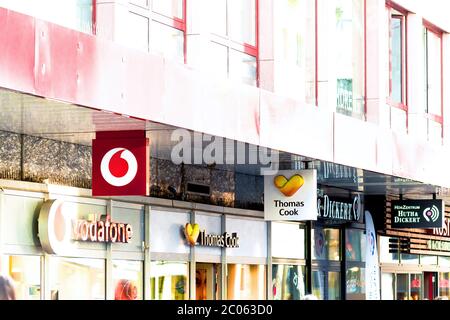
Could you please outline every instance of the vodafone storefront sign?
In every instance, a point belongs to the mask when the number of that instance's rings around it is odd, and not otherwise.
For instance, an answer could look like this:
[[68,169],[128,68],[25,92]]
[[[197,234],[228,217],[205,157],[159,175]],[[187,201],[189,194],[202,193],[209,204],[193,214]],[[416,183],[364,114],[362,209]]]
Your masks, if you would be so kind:
[[92,196],[135,196],[140,195],[145,196],[149,196],[149,141],[145,136],[145,131],[119,131],[115,132],[98,132],[92,144]]
[[59,254],[64,253],[73,248],[73,244],[71,241],[71,222],[75,217],[77,213],[73,210],[73,207],[65,205],[65,203],[59,200],[46,200],[41,208],[38,221],[38,234],[43,250],[48,253],[53,254]]
[[79,241],[103,242],[122,243],[127,243],[130,241],[132,234],[132,226],[128,224],[120,223],[116,223],[111,221],[109,216],[107,216],[105,221],[95,221],[77,220],[73,222],[73,239]]
[[39,238],[44,251],[50,254],[65,254],[76,248],[76,241],[100,242],[109,243],[129,243],[133,235],[132,225],[125,223],[111,221],[111,217],[107,215],[104,220],[91,221],[77,218],[76,206],[71,203],[58,200],[47,200],[41,208],[39,216],[38,225]]

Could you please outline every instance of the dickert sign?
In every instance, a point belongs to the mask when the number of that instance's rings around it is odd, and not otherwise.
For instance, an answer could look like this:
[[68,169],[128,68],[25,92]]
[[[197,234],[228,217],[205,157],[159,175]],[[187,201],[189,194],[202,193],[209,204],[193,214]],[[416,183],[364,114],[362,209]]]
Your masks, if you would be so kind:
[[264,204],[265,220],[279,221],[281,220],[296,221],[317,220],[317,175],[316,170],[287,170],[283,171],[279,171],[278,175],[274,176],[265,176],[264,187]]
[[92,143],[92,196],[134,196],[138,195],[149,196],[149,139],[146,138],[145,131],[119,131],[115,132],[98,132]]
[[391,206],[391,228],[418,228],[423,229],[440,228],[444,227],[444,200],[400,200],[398,201],[392,201]]

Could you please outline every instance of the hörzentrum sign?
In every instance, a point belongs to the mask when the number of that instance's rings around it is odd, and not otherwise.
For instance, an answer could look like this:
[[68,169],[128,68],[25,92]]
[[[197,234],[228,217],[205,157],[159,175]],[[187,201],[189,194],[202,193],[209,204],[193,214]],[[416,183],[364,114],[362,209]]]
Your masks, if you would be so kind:
[[422,229],[443,228],[444,224],[444,200],[400,200],[398,201],[392,201],[391,210],[391,228],[418,228]]
[[235,248],[239,248],[239,238],[236,232],[231,234],[227,232],[220,234],[207,234],[205,230],[201,231],[199,224],[195,224],[187,223],[184,227],[184,232],[186,239],[191,246],[195,246],[197,245],[201,246],[216,247]]
[[278,175],[274,176],[265,176],[264,187],[264,210],[265,220],[271,220],[275,221],[284,220],[298,221],[317,220],[317,174],[316,170],[286,170],[284,171],[279,171]]

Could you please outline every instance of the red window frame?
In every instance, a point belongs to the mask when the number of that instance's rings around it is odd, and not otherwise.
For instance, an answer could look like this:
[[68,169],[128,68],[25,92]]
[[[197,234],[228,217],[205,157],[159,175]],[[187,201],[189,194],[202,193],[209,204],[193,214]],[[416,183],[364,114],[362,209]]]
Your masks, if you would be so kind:
[[174,16],[168,16],[154,11],[150,7],[151,15],[150,19],[183,32],[183,55],[185,65],[187,60],[187,50],[186,39],[187,41],[186,34],[186,10],[187,0],[182,0],[182,18]]
[[[186,38],[187,25],[186,20],[187,20],[186,7],[187,0],[182,0],[182,16],[181,18],[174,16],[169,16],[165,14],[154,11],[151,6],[149,0],[146,0],[145,5],[138,4],[131,1],[128,2],[128,12],[144,17],[149,20],[149,28],[151,28],[151,22],[155,21],[164,25],[178,30],[183,32],[183,60],[185,64],[187,60],[186,53],[187,53]],[[151,48],[150,43],[147,44],[148,47],[147,50]]]
[[[427,20],[423,19],[423,25],[427,32],[431,32],[440,39],[440,74],[441,80],[440,78],[441,111],[441,115],[432,114],[428,112],[428,87],[426,90],[426,104],[427,109],[424,117],[440,124],[441,128],[441,138],[445,137],[444,136],[444,119],[443,115],[444,115],[443,111],[444,103],[443,80],[443,37],[444,31],[438,27]],[[426,65],[426,70],[427,84],[428,82],[428,65]],[[426,50],[428,50],[428,37],[427,39]],[[443,138],[442,141],[443,144]]]
[[97,31],[96,22],[97,24],[97,0],[92,0],[92,34],[95,35],[96,35]]
[[[318,60],[319,52],[319,16],[318,11],[319,9],[318,4],[319,0],[315,0],[315,31],[315,79],[315,99],[316,107],[319,107],[319,82],[318,78],[319,72],[319,58]],[[363,0],[363,9],[364,41],[364,57],[363,55],[364,63],[364,75],[363,79],[364,93],[364,117],[366,121],[367,119],[367,65],[367,0]]]
[[[227,35],[222,35],[212,34],[212,38],[211,41],[226,47],[249,55],[255,58],[256,62],[256,87],[260,87],[260,75],[259,68],[260,70],[259,53],[259,0],[252,0],[255,1],[255,45],[250,44],[243,42],[236,41],[236,40],[231,38]],[[229,27],[229,22],[227,19],[227,26],[226,24],[227,33],[228,35]],[[235,0],[225,0],[227,4],[226,6],[228,12],[228,1],[237,1]]]
[[[408,42],[407,38],[408,32],[407,24],[409,11],[392,1],[388,0],[386,2],[386,8],[388,9],[389,19],[389,65],[389,90],[386,103],[392,108],[396,108],[402,110],[406,113],[406,130],[408,130],[408,92],[408,57],[407,53],[408,47]],[[401,102],[393,102],[392,99],[393,78],[392,73],[393,73],[392,66],[392,34],[391,27],[393,19],[399,19],[401,22],[401,57],[402,61],[401,84],[402,87],[401,92]],[[394,10],[399,13],[393,13]]]
[[[398,108],[407,112],[408,110],[407,104],[408,98],[408,80],[407,82],[408,68],[407,54],[408,44],[407,39],[408,29],[407,27],[408,11],[402,7],[391,1],[386,1],[386,6],[389,11],[389,55],[389,96],[387,102],[390,106]],[[392,94],[392,58],[391,51],[392,53],[391,40],[392,42],[391,24],[393,16],[397,19],[401,19],[401,30],[402,54],[401,52],[402,60],[402,103],[396,103],[392,102],[391,98]],[[393,13],[393,9],[394,10],[400,13],[400,14]]]

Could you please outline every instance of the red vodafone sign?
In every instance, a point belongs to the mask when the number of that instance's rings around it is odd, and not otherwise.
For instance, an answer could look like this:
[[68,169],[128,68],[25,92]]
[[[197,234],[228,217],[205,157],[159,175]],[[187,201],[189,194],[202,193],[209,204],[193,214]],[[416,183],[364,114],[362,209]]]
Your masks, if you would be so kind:
[[149,139],[146,138],[145,131],[113,131],[109,132],[97,132],[96,137],[93,141],[92,148],[92,196],[134,196],[138,195],[145,196],[149,196]]

